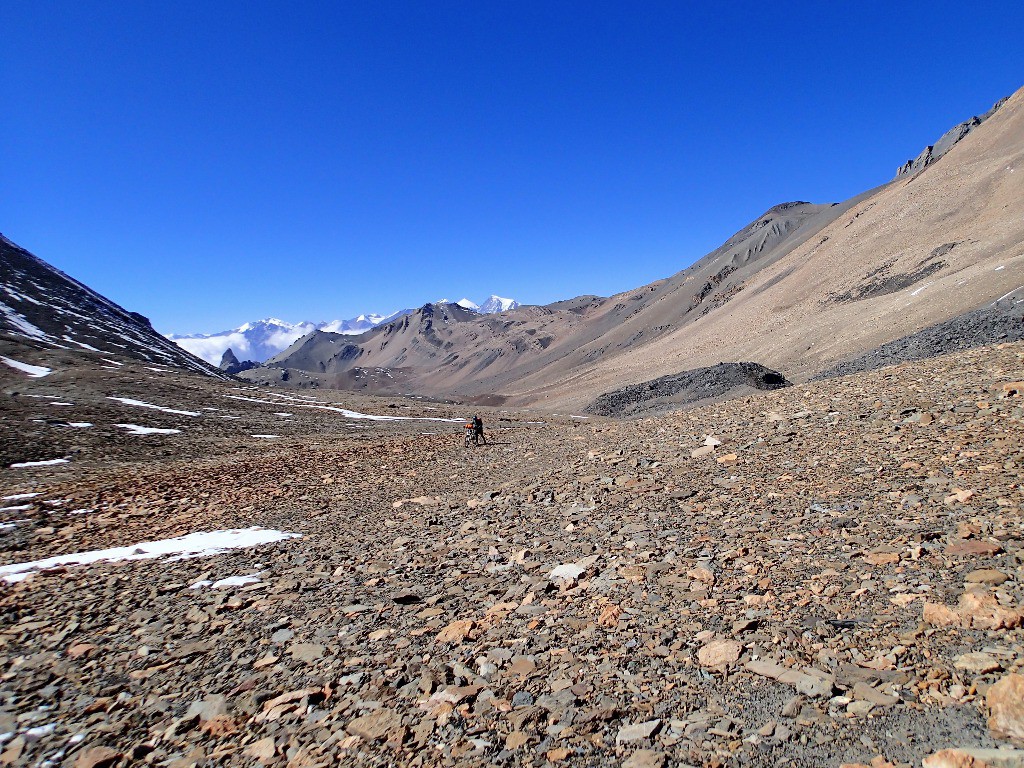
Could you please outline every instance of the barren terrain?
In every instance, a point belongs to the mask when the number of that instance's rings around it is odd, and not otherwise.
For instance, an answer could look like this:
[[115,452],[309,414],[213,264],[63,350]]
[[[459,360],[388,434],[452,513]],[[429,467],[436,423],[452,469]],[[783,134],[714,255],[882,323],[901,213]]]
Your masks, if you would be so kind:
[[[481,408],[490,444],[466,450],[460,437],[465,410],[413,399],[277,392],[122,360],[116,370],[98,369],[84,353],[7,344],[0,352],[36,370],[1,366],[0,568],[0,763],[16,765],[329,765],[818,766],[848,763],[915,765],[943,748],[1009,748],[1024,735],[1020,693],[1024,668],[1024,523],[1022,519],[1024,344],[1016,342],[790,388],[635,422]],[[127,547],[120,557],[153,555],[151,542],[205,531],[279,532],[293,537],[223,551],[70,564],[92,550]],[[64,555],[58,568],[24,565]],[[67,463],[9,467],[61,458]]]

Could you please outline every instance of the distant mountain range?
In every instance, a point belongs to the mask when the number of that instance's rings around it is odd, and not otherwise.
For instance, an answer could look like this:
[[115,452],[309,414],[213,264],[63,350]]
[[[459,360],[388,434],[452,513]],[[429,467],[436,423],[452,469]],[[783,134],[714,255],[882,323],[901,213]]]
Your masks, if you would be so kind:
[[[168,334],[168,338],[182,348],[213,365],[218,365],[227,350],[231,350],[237,359],[263,362],[288,348],[291,344],[315,330],[346,335],[358,335],[397,318],[413,313],[416,309],[410,308],[385,315],[375,313],[361,314],[353,319],[314,323],[307,321],[291,323],[275,318],[269,318],[244,324],[236,328],[215,333],[186,335]],[[464,298],[456,302],[440,299],[435,304],[453,303],[480,314],[493,314],[519,308],[519,301],[492,295],[479,304]]]

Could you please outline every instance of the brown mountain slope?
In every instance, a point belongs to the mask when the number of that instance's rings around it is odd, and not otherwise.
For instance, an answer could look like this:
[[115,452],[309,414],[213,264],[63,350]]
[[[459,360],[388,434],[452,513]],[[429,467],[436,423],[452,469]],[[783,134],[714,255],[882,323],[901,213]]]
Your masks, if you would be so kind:
[[[349,388],[375,379],[377,390],[463,397],[488,397],[508,391],[525,377],[553,373],[561,380],[607,357],[615,357],[678,330],[726,304],[752,275],[783,257],[870,193],[839,204],[785,203],[771,209],[694,265],[667,279],[608,298],[582,297],[545,306],[525,306],[510,312],[482,317],[456,305],[427,305],[411,314],[356,337],[316,332],[301,339],[268,363],[272,367],[296,369],[316,374],[325,384]],[[387,378],[373,375],[377,370],[387,370]],[[260,378],[265,372],[254,372],[251,377]]]
[[925,168],[839,204],[789,203],[774,207],[689,268],[669,278],[609,298],[587,297],[482,317],[453,306],[431,305],[358,337],[316,333],[302,339],[268,363],[275,368],[302,370],[327,386],[569,408],[583,407],[604,392],[677,372],[727,361],[756,361],[798,381],[834,363],[993,300],[1023,283],[1021,253],[1024,240],[1022,174],[1017,172],[1024,146],[1024,92],[1018,92]]
[[858,204],[807,241],[755,275],[727,306],[639,350],[603,362],[578,376],[571,389],[557,386],[554,379],[522,381],[521,397],[534,399],[545,384],[550,403],[576,405],[614,387],[720,361],[755,360],[799,380],[830,364],[993,301],[1024,285],[1024,88],[940,159],[915,175],[894,182]]

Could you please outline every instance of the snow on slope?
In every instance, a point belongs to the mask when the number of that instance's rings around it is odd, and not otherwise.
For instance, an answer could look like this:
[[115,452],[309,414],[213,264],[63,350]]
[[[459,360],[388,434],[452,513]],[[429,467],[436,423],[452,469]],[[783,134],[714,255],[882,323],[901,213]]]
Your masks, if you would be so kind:
[[48,375],[52,373],[52,369],[42,366],[37,366],[24,363],[4,356],[0,356],[0,360],[10,367],[14,368],[25,373],[33,378],[40,378]]
[[223,374],[190,355],[155,331],[144,316],[126,310],[0,235],[0,334],[50,347],[85,350],[125,356],[155,364],[169,365],[221,378]]

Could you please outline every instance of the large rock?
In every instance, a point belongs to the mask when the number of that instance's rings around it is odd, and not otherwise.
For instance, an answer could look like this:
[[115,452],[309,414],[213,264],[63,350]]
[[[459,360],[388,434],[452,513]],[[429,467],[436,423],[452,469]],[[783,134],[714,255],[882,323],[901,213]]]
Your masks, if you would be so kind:
[[744,394],[758,390],[775,390],[793,385],[780,373],[753,362],[725,363],[672,374],[605,393],[584,409],[588,413],[605,416],[628,416],[672,408],[710,398]]
[[346,730],[353,735],[358,736],[369,741],[375,741],[385,739],[392,731],[401,727],[402,719],[399,713],[391,709],[381,708],[369,714],[356,718],[347,725]]
[[717,667],[736,662],[739,658],[743,647],[740,642],[732,640],[717,639],[700,648],[697,654],[699,663],[705,667]]
[[994,749],[966,748],[948,748],[924,758],[923,763],[924,768],[1024,768],[1024,750],[1004,748]]
[[251,360],[239,361],[231,348],[228,348],[224,353],[218,367],[227,373],[233,375],[260,367],[260,364]]
[[1024,742],[1024,675],[1013,673],[1001,679],[988,690],[986,700],[990,713],[988,725],[994,735],[1001,738]]

